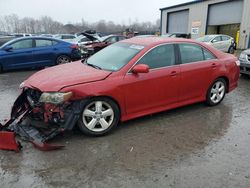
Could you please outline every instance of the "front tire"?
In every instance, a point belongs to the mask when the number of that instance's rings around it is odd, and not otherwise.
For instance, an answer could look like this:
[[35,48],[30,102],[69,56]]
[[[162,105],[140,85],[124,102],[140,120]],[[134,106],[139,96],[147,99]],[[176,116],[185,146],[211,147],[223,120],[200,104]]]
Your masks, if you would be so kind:
[[68,63],[72,62],[71,61],[71,58],[69,56],[63,55],[61,55],[57,57],[56,62],[57,65]]
[[91,99],[87,102],[86,102],[83,108],[81,116],[78,122],[78,126],[81,131],[86,135],[93,136],[102,136],[109,133],[118,125],[120,117],[120,112],[118,107],[116,103],[112,100],[108,98],[102,97],[98,97],[96,98]]
[[227,86],[226,81],[222,78],[218,78],[211,86],[208,90],[207,93],[206,99],[206,103],[210,106],[214,106],[219,104],[224,98],[227,90]]

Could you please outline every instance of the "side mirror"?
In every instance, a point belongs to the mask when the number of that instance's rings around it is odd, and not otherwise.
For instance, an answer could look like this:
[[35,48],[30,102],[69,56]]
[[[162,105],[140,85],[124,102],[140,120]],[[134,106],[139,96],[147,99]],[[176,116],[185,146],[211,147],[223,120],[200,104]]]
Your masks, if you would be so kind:
[[8,51],[10,51],[14,48],[12,46],[8,46],[8,45],[4,47],[3,50]]
[[139,64],[135,66],[134,66],[132,70],[132,71],[134,74],[143,73],[148,73],[149,71],[149,66],[144,64]]

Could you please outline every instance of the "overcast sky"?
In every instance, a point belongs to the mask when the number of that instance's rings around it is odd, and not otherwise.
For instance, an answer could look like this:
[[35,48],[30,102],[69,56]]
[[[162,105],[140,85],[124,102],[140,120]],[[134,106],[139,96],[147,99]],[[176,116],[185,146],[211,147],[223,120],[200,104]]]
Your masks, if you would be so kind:
[[80,22],[82,17],[89,22],[95,22],[103,19],[107,21],[113,21],[116,23],[123,23],[127,24],[131,19],[131,22],[138,20],[139,22],[144,21],[154,21],[160,17],[160,13],[159,8],[161,8],[186,2],[190,1],[192,0],[98,0],[32,0],[0,0],[0,16],[12,14],[16,14],[20,17],[29,17],[38,18],[46,15],[51,17],[55,20],[59,21],[63,23],[73,23]]

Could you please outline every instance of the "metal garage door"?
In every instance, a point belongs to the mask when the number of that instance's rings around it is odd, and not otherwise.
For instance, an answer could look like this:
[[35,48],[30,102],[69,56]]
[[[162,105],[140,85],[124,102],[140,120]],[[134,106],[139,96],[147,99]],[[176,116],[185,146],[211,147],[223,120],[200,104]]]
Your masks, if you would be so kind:
[[168,17],[167,32],[169,33],[180,32],[184,33],[188,33],[188,23],[189,11],[187,10],[183,10],[185,11],[181,11],[170,13],[168,13]]
[[243,1],[239,0],[235,1],[234,1],[223,3],[212,5],[209,6],[209,15],[208,24],[209,26],[216,25],[222,25],[240,23],[241,21],[241,20],[243,9]]

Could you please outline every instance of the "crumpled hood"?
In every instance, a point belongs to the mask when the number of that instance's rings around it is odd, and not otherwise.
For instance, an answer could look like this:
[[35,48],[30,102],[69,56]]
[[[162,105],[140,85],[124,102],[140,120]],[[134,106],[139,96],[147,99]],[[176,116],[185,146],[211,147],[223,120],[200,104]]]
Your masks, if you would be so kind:
[[65,87],[80,84],[102,80],[109,76],[112,72],[96,69],[94,68],[83,64],[80,60],[76,62],[70,63],[56,66],[42,70],[34,74],[25,81],[24,87],[31,87],[36,88],[43,92],[53,92],[58,91]]
[[248,55],[250,55],[250,49],[246,49],[248,50],[245,50],[242,52]]

